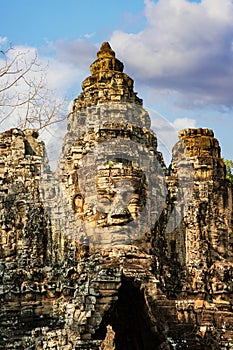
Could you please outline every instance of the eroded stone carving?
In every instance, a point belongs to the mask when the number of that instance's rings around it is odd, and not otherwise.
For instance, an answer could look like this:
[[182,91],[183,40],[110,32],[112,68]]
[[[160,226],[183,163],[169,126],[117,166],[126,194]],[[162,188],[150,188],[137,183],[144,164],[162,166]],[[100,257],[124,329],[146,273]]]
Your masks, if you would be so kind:
[[82,349],[147,349],[233,349],[232,276],[233,272],[232,251],[232,185],[227,180],[218,142],[210,129],[185,129],[179,133],[179,140],[173,150],[173,158],[169,169],[165,166],[162,156],[157,150],[157,139],[150,127],[150,118],[133,89],[133,80],[123,73],[123,65],[118,59],[108,43],[103,43],[91,68],[91,76],[82,82],[83,91],[74,102],[73,109],[67,119],[67,130],[60,159],[55,173],[50,171],[46,158],[44,146],[34,131],[13,129],[0,134],[0,218],[1,224],[0,247],[0,349],[61,349],[65,350]]

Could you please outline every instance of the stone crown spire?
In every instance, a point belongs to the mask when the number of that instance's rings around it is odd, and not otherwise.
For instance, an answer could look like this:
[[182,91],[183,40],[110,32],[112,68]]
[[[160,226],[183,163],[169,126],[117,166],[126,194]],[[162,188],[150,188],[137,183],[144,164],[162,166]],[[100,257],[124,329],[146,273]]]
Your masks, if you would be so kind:
[[109,43],[107,42],[103,42],[100,49],[97,54],[97,57],[100,58],[110,57],[111,58],[115,58],[115,53],[112,49]]
[[137,93],[134,90],[134,81],[127,74],[123,73],[124,66],[122,62],[115,57],[115,53],[108,42],[103,42],[100,49],[97,54],[97,59],[91,64],[90,69],[91,75],[84,80],[82,84],[82,88],[83,92],[75,99],[73,107],[74,111],[83,109],[87,107],[103,103],[116,102],[125,102],[142,105],[142,100],[137,97]]
[[96,74],[97,72],[110,70],[113,71],[123,72],[124,67],[123,63],[119,60],[115,58],[115,53],[108,42],[103,42],[100,49],[97,54],[98,59],[91,64],[90,69],[92,75]]

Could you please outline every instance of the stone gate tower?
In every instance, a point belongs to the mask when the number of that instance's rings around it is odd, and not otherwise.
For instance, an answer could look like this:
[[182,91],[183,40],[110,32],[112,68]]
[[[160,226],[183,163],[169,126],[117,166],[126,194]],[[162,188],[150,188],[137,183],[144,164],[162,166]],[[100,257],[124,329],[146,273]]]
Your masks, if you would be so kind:
[[1,302],[0,311],[0,350],[4,349],[123,350],[130,349],[147,350],[182,349],[233,349],[232,276],[233,272],[232,253],[232,185],[226,180],[225,167],[220,154],[220,147],[211,129],[187,129],[179,132],[179,141],[174,147],[171,165],[167,169],[161,153],[157,151],[157,137],[150,128],[150,117],[134,91],[133,80],[123,72],[123,66],[108,43],[103,43],[97,55],[97,60],[90,66],[91,74],[82,84],[82,92],[73,104],[73,109],[67,119],[67,130],[56,172],[51,172],[47,164],[44,146],[34,131],[13,129],[0,135],[1,192],[0,289]]

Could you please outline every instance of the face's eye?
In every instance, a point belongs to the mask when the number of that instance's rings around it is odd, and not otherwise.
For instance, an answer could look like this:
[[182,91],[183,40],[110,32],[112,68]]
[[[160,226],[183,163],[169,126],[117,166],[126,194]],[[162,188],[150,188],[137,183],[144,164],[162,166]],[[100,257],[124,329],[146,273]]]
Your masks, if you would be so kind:
[[126,191],[122,194],[122,198],[125,204],[129,204],[132,199],[133,195],[134,195],[134,191],[131,189]]
[[98,202],[104,204],[104,203],[109,204],[112,202],[112,198],[109,197],[111,196],[98,196]]
[[140,197],[139,194],[134,194],[131,199],[130,202],[130,204],[136,204],[140,201]]
[[104,195],[106,196],[104,196],[98,195],[97,210],[101,212],[108,212],[112,204],[112,198],[109,196]]

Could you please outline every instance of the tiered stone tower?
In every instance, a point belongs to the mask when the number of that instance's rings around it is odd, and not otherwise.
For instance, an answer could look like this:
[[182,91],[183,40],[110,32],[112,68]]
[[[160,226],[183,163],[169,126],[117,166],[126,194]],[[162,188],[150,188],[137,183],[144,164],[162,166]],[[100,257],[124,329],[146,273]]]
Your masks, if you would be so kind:
[[212,130],[204,129],[190,129],[179,132],[180,142],[173,148],[173,163],[177,168],[182,168],[181,164],[183,156],[179,154],[179,147],[181,142],[183,145],[184,155],[191,163],[193,170],[191,179],[193,183],[192,194],[192,201],[190,201],[184,220],[185,224],[186,250],[186,258],[185,265],[192,267],[200,265],[207,267],[211,265],[217,260],[228,259],[232,254],[232,250],[228,248],[232,246],[232,228],[231,223],[232,217],[231,209],[232,201],[231,188],[230,184],[225,182],[225,166],[220,153],[220,148]]
[[172,163],[167,169],[157,148],[156,136],[150,128],[150,118],[134,90],[133,80],[123,72],[123,65],[118,59],[108,43],[103,43],[91,68],[91,75],[82,84],[83,91],[74,102],[72,111],[67,119],[67,131],[57,169],[54,173],[49,170],[43,144],[34,132],[14,129],[1,134],[0,141],[1,187],[0,294],[1,298],[0,315],[0,350],[13,349],[111,350],[138,349],[142,350],[171,349],[233,349],[232,276],[233,272],[232,251],[232,185],[226,180],[225,167],[221,158],[219,145],[212,131],[207,129],[187,129],[179,132],[179,142],[174,146]]
[[[68,117],[67,128],[60,165],[61,171],[60,175],[65,185],[61,192],[67,194],[66,199],[68,203],[64,208],[73,208],[77,214],[75,220],[80,219],[79,226],[92,247],[100,246],[127,245],[132,245],[135,240],[140,239],[153,225],[163,208],[166,191],[164,171],[165,167],[161,156],[157,151],[157,138],[150,128],[150,119],[148,114],[142,106],[142,100],[138,98],[133,90],[133,80],[123,73],[123,64],[115,58],[115,54],[107,43],[103,43],[98,54],[98,58],[91,66],[92,75],[83,82],[83,91],[74,102],[73,111]],[[60,206],[64,207],[63,201]]]
[[90,68],[91,76],[85,79],[82,84],[83,91],[78,98],[78,99],[74,101],[74,110],[82,110],[90,106],[96,105],[108,102],[125,102],[142,105],[142,100],[138,98],[133,89],[134,81],[126,74],[122,72],[124,67],[122,62],[115,58],[115,53],[107,42],[104,42],[97,54],[98,59],[91,64]]

